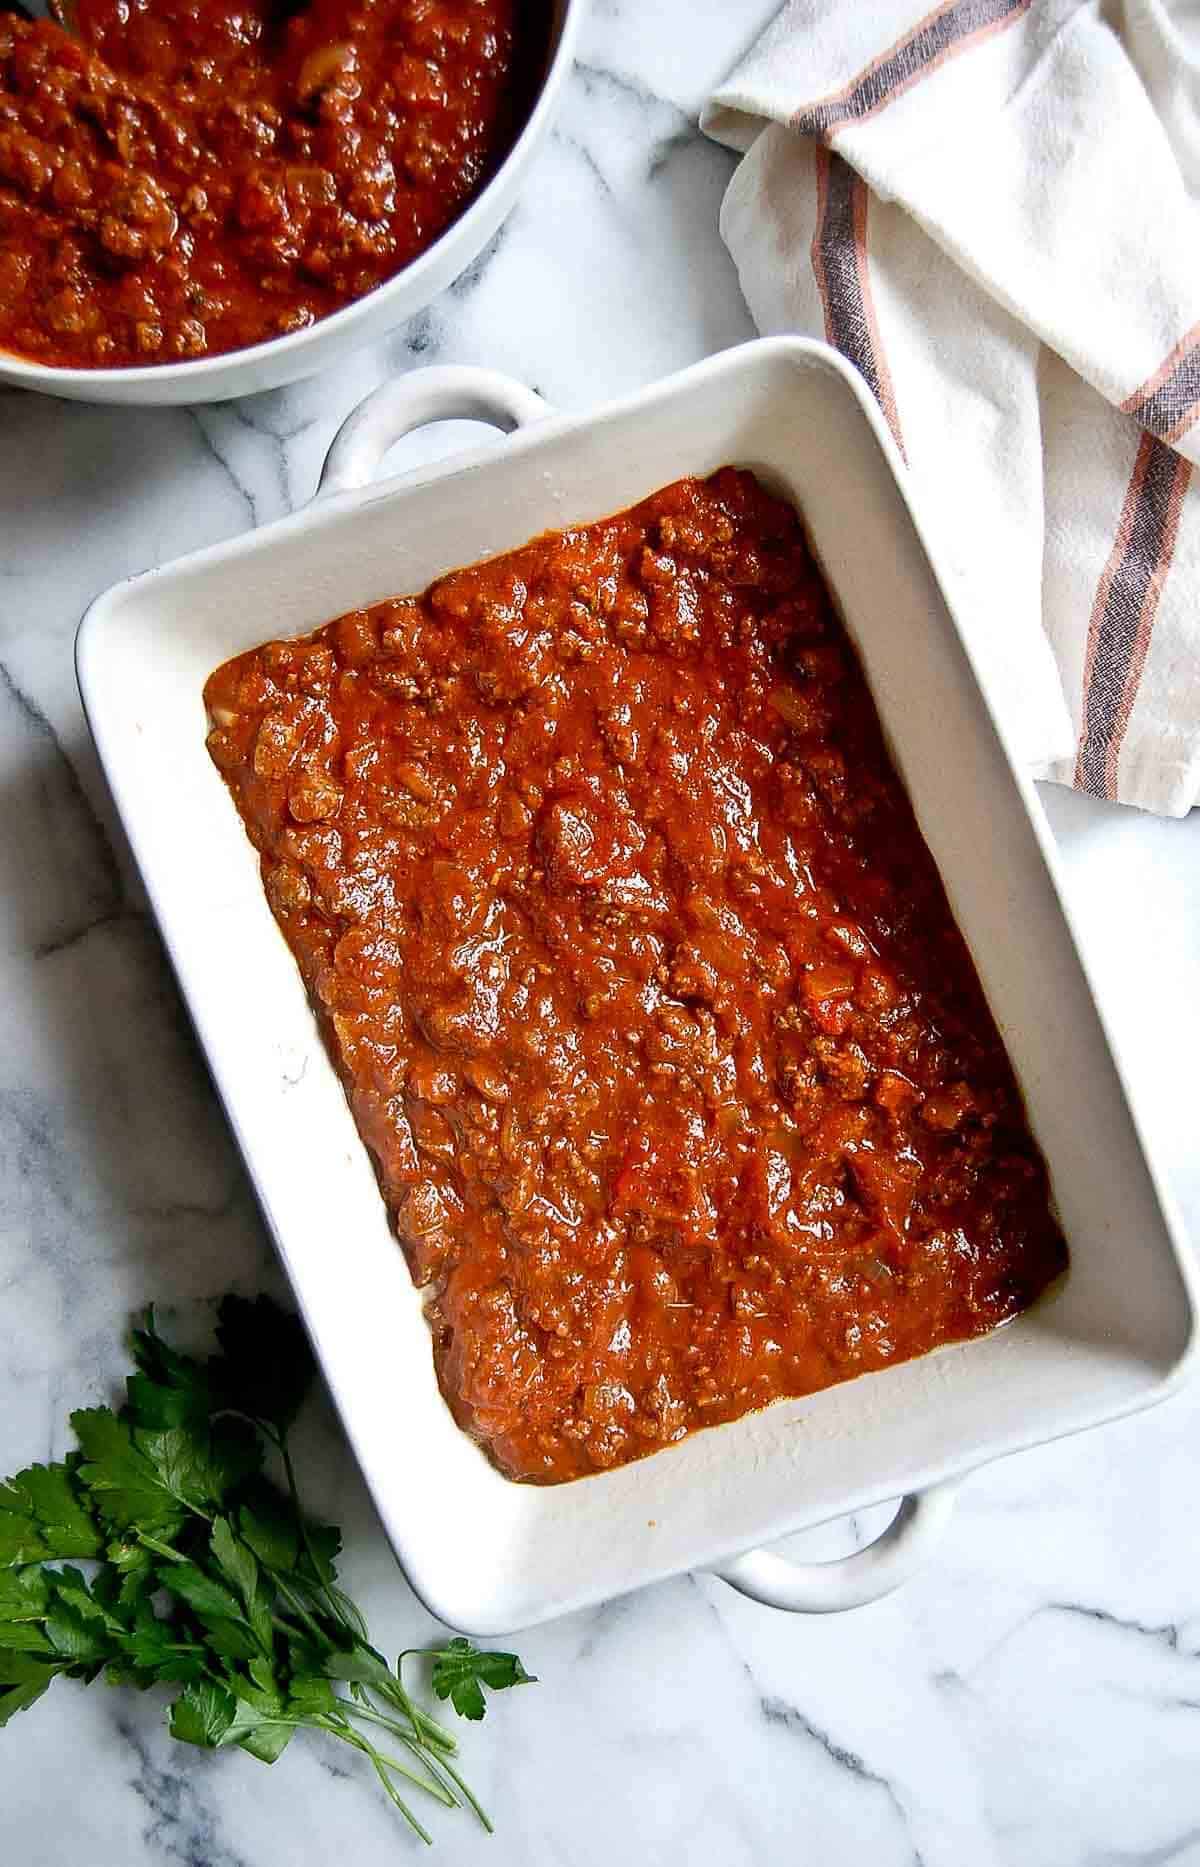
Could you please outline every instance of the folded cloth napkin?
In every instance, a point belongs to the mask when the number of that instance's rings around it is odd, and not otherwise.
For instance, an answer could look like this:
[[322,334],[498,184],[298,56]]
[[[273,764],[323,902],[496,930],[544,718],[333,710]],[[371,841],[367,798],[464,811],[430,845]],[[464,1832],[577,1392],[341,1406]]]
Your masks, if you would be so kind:
[[908,0],[791,0],[716,95],[703,120],[709,133],[745,153],[724,200],[720,224],[759,329],[824,335],[862,370],[912,471],[960,615],[1015,742],[1037,775],[1161,813],[1181,815],[1200,800],[1200,474],[1200,58],[1194,1],[951,0],[918,18]]

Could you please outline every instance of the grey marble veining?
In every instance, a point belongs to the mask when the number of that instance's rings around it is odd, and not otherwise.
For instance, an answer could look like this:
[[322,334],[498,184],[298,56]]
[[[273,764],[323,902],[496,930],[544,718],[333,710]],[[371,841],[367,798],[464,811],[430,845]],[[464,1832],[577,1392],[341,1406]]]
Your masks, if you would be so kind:
[[[0,1472],[61,1451],[68,1408],[112,1394],[128,1311],[153,1298],[195,1331],[220,1290],[272,1287],[278,1276],[132,871],[83,727],[70,657],[74,628],[88,600],[117,578],[281,515],[310,498],[328,441],[357,399],[388,374],[448,360],[506,368],[564,406],[586,406],[753,334],[715,220],[732,162],[694,127],[703,95],[773,8],[773,0],[597,0],[558,129],[507,225],[469,273],[410,325],[317,381],[221,407],[188,411],[100,411],[0,390]],[[467,1767],[498,1825],[491,1841],[457,1815],[436,1823],[442,1860],[510,1867],[825,1867],[842,1860],[905,1867],[1200,1867],[1200,1397],[1189,1392],[1154,1413],[993,1467],[970,1480],[940,1552],[903,1593],[851,1616],[794,1621],[750,1604],[711,1578],[684,1578],[528,1634],[518,1644],[542,1684],[503,1703],[465,1741]],[[155,1698],[62,1685],[0,1737],[0,1861],[11,1867],[319,1867],[346,1856],[365,1867],[413,1852],[371,1777],[305,1738],[271,1771],[238,1754],[208,1757],[170,1742]],[[1164,824],[1053,793],[1047,798],[1116,1033],[1144,1096],[1178,1200],[1200,1230],[1195,1061],[1200,1052],[1200,818]],[[346,1527],[345,1577],[388,1647],[422,1641],[433,1626],[395,1571],[333,1417],[318,1403],[304,1429],[316,1503]],[[835,1526],[804,1541],[817,1556],[855,1546],[875,1520]],[[457,428],[405,444],[407,460],[462,442]]]

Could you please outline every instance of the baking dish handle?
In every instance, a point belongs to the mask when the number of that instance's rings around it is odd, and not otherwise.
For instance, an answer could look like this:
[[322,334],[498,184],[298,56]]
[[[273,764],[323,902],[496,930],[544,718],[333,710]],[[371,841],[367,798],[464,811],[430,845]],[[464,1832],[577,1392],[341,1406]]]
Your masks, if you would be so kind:
[[368,395],[346,419],[331,444],[319,482],[318,497],[362,487],[371,480],[391,445],[427,423],[450,419],[480,420],[508,432],[551,414],[550,406],[538,395],[513,378],[491,370],[459,366],[435,366],[389,380]]
[[885,1595],[906,1582],[929,1553],[948,1520],[957,1487],[947,1482],[904,1497],[895,1518],[876,1541],[841,1560],[797,1565],[767,1549],[757,1548],[713,1567],[712,1572],[745,1595],[765,1605],[803,1613],[829,1613],[862,1606]]

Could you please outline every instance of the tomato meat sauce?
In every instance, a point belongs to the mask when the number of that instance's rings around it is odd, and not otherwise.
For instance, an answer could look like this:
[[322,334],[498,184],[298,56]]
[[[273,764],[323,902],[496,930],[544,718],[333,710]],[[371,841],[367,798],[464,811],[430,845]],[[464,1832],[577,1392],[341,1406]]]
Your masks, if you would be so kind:
[[417,1283],[426,1287],[439,1379],[456,1417],[511,1477],[549,1483],[623,1463],[705,1426],[992,1329],[1024,1308],[1065,1266],[1066,1251],[1011,1068],[885,743],[869,691],[792,510],[740,470],[672,485],[630,511],[447,576],[425,593],[352,613],[300,640],[275,642],[227,663],[208,682],[209,746],[259,853],[269,902],[306,981]]
[[172,362],[225,352],[307,326],[388,279],[438,237],[490,176],[519,133],[543,72],[549,41],[548,0],[100,0],[73,0],[70,29],[0,11],[0,347],[46,364],[89,368]]

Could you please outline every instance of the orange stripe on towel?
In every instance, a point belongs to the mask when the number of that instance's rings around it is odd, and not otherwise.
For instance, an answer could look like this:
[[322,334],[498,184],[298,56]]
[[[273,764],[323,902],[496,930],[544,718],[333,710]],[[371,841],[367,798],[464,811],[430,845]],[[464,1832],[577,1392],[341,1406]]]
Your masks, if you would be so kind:
[[1076,787],[1098,797],[1116,799],[1119,760],[1149,650],[1161,594],[1173,560],[1183,500],[1191,478],[1192,467],[1152,434],[1142,435],[1111,551],[1101,576],[1091,614],[1083,679],[1081,730],[1075,770]]

